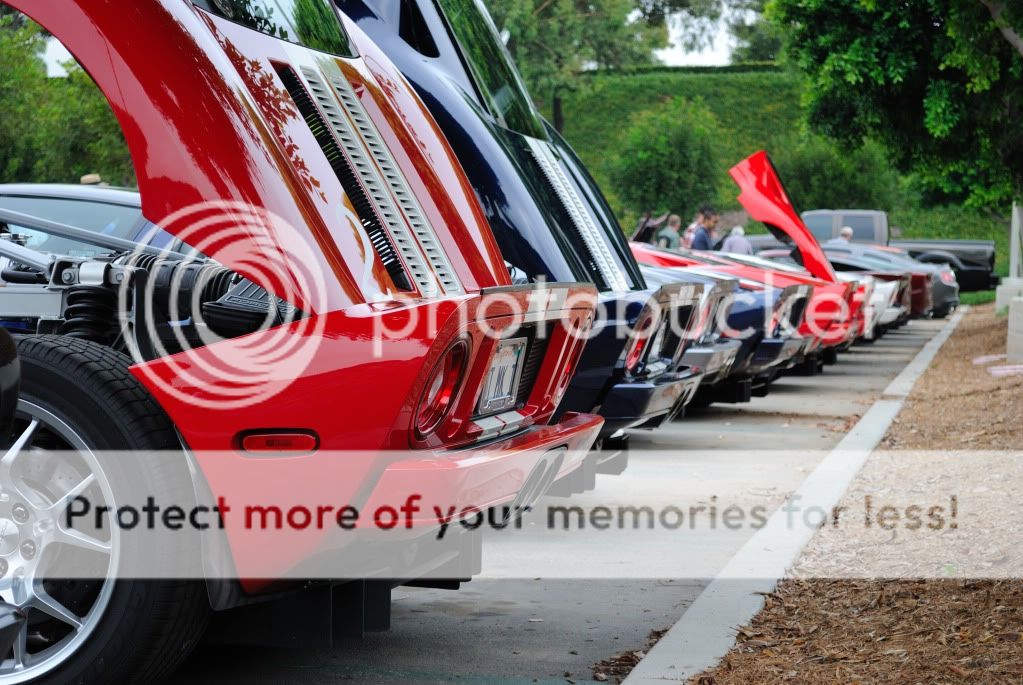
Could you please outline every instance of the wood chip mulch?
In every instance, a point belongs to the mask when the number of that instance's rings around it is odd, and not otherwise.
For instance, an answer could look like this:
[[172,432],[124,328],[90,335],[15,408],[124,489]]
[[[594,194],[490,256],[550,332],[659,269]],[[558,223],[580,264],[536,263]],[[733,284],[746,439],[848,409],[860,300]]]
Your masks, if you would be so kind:
[[[691,681],[698,685],[849,684],[887,683],[913,685],[1023,683],[1023,580],[968,580],[790,579],[782,582],[750,625],[738,629],[737,644],[719,665]],[[882,444],[882,449],[945,450],[1023,449],[1023,377],[996,378],[974,359],[1005,354],[1007,322],[989,306],[976,307],[965,318],[916,387]]]
[[1005,360],[976,364],[975,360],[1006,354],[1007,317],[995,315],[994,304],[973,307],[941,350],[929,369],[918,382],[881,445],[880,449],[973,450],[984,449],[1023,450],[1023,376],[997,378],[987,371],[988,365],[1007,364]]
[[765,608],[748,626],[739,631],[738,643],[717,668],[695,679],[696,685],[731,685],[897,683],[901,685],[955,683],[1023,683],[1023,583],[1016,581],[905,581],[785,580],[767,600]]

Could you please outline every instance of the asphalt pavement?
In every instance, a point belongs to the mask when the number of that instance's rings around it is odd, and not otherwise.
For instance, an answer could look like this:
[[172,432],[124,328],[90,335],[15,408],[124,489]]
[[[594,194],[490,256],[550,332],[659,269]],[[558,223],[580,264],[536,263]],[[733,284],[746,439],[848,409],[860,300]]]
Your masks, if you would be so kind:
[[[201,646],[171,682],[176,683],[473,683],[481,685],[590,682],[594,663],[623,652],[643,649],[651,632],[671,627],[716,572],[754,532],[749,526],[726,530],[705,523],[673,532],[627,529],[554,531],[544,524],[550,509],[530,516],[521,530],[490,536],[484,544],[484,575],[456,591],[401,587],[394,590],[391,630],[323,649],[280,649]],[[770,395],[742,405],[713,405],[652,432],[634,432],[629,468],[620,476],[599,476],[596,491],[569,498],[548,498],[547,505],[583,509],[648,506],[659,512],[667,507],[717,504],[773,510],[796,488],[941,326],[942,322],[916,321],[870,345],[856,346],[817,377],[783,377],[773,385]]]

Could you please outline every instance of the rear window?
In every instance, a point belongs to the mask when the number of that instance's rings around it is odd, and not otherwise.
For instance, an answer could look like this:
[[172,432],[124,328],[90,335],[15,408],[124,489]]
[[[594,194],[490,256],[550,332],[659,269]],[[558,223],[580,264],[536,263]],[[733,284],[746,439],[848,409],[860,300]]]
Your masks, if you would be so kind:
[[208,12],[273,37],[341,57],[354,57],[355,53],[335,11],[329,0],[192,0],[194,5]]
[[832,238],[832,230],[833,223],[831,215],[810,215],[803,217],[805,223],[810,231],[819,242],[823,242]]
[[462,57],[486,106],[505,128],[536,138],[545,138],[546,134],[540,119],[517,70],[488,12],[478,0],[438,0],[438,4],[462,53]]
[[[139,208],[113,204],[75,200],[16,196],[0,196],[0,207],[40,218],[90,230],[100,234],[125,239],[133,239],[141,224],[142,216]],[[7,227],[13,233],[27,237],[27,247],[44,252],[81,257],[89,257],[110,251],[103,248],[44,233],[36,230],[12,224]]]
[[875,240],[874,217],[869,215],[843,215],[841,226],[847,226],[853,229],[853,241],[874,242]]

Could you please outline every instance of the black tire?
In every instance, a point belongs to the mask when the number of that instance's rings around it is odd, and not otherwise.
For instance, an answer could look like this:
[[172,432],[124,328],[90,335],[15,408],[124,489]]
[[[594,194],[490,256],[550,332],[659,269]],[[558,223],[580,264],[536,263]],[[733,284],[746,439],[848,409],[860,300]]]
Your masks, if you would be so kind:
[[[170,419],[128,371],[131,359],[117,351],[91,342],[59,336],[24,337],[17,341],[22,373],[21,398],[44,408],[66,422],[94,450],[139,450],[137,459],[119,459],[111,470],[132,469],[131,477],[146,484],[152,493],[186,502],[195,496],[182,449]],[[31,683],[68,685],[100,683],[156,683],[171,673],[202,637],[210,613],[205,584],[200,580],[117,580],[105,611],[88,639],[66,661]]]

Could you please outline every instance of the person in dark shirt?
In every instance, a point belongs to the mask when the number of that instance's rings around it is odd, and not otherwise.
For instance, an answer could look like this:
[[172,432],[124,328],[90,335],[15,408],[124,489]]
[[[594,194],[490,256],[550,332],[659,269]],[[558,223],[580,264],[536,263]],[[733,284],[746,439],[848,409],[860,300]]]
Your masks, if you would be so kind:
[[714,243],[714,232],[719,220],[719,216],[716,210],[708,204],[700,208],[697,220],[697,227],[693,237],[691,248],[694,250],[711,250]]

